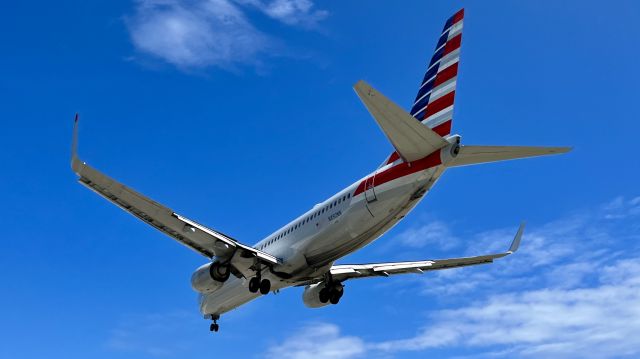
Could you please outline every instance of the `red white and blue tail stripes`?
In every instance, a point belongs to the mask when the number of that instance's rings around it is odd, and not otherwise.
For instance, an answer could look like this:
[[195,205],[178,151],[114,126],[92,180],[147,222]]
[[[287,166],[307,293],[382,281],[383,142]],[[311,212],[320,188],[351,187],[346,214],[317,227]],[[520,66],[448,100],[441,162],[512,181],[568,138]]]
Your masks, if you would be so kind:
[[430,62],[411,110],[410,114],[442,136],[451,133],[452,118],[461,42],[463,24],[464,8],[447,20],[433,56]]

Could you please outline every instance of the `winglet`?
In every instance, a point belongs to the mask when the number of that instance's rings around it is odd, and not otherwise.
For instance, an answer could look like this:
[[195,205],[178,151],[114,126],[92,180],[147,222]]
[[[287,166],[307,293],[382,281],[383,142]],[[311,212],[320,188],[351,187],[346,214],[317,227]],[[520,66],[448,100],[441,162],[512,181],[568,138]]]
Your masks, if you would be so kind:
[[526,222],[522,222],[515,236],[507,253],[511,254],[516,252],[518,249],[520,245],[521,240],[526,224]]
[[72,146],[71,150],[72,152],[71,163],[71,167],[74,172],[78,175],[82,163],[79,159],[77,154],[78,140],[78,130],[79,114],[77,113],[75,114],[73,131]]

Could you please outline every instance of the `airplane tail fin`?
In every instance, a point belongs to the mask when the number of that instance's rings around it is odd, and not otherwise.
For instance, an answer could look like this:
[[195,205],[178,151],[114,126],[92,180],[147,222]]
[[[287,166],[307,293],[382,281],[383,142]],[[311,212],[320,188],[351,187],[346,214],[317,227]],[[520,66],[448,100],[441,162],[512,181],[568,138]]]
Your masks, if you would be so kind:
[[464,10],[463,8],[446,21],[443,31],[437,43],[435,51],[424,76],[410,112],[411,115],[440,135],[445,136],[451,133],[453,108],[457,79],[463,23]]
[[571,151],[571,147],[540,147],[518,146],[463,146],[460,147],[459,152],[455,158],[446,165],[449,167],[457,167],[485,163],[517,159],[540,156],[560,154]]

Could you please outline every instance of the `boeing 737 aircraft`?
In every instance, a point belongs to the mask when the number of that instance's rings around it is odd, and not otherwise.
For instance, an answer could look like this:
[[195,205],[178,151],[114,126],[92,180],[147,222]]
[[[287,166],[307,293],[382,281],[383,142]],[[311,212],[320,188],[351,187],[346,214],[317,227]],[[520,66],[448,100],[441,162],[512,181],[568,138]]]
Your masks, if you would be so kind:
[[422,199],[447,169],[474,164],[569,152],[567,147],[461,146],[461,136],[451,133],[464,12],[460,10],[446,22],[411,109],[408,113],[362,80],[354,86],[355,91],[395,149],[378,168],[312,208],[252,246],[188,218],[116,181],[83,162],[77,157],[78,115],[75,120],[71,167],[79,177],[79,182],[119,207],[207,258],[207,262],[194,272],[191,279],[192,288],[199,293],[199,309],[206,319],[213,320],[209,330],[218,332],[218,321],[221,315],[265,294],[293,286],[305,287],[301,298],[306,306],[314,308],[338,303],[343,295],[345,281],[358,278],[379,277],[460,267],[487,263],[515,252],[518,248],[524,227],[520,226],[510,247],[506,252],[473,257],[366,264],[333,264],[338,260],[376,240],[406,216]]

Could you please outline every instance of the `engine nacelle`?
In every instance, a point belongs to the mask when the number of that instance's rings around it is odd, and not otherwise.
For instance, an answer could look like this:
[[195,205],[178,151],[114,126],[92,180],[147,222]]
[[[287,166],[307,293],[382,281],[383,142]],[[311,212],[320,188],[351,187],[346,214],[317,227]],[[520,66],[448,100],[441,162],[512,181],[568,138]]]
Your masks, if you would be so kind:
[[310,308],[317,308],[332,304],[337,304],[344,292],[342,283],[332,283],[330,288],[323,282],[318,283],[306,286],[303,293],[303,303]]
[[230,273],[230,269],[228,265],[223,265],[218,262],[212,262],[199,267],[193,274],[191,278],[191,285],[194,290],[200,293],[206,294],[211,293],[222,287],[223,283],[229,278]]
[[320,301],[320,297],[319,295],[321,290],[325,288],[325,283],[321,282],[322,283],[318,283],[306,286],[303,292],[303,301],[304,305],[310,308],[317,308],[325,306],[330,304],[327,300],[324,304]]

